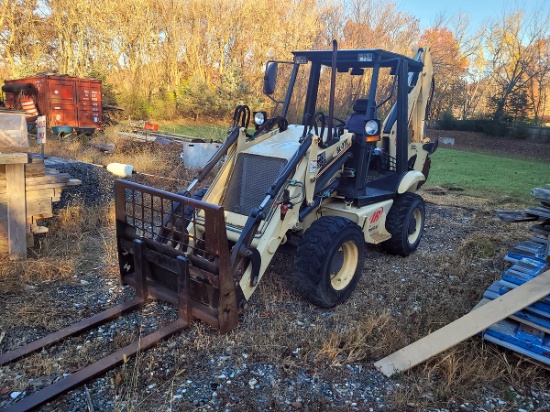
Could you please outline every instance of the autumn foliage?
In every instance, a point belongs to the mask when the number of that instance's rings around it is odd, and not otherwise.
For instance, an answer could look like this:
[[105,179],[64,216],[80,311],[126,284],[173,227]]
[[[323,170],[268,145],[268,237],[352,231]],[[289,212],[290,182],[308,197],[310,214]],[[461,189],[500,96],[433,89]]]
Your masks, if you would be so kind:
[[474,29],[464,18],[441,19],[426,30],[421,31],[419,17],[403,11],[394,3],[369,0],[119,0],[115,2],[108,0],[3,0],[0,4],[0,79],[10,79],[54,71],[76,76],[101,78],[104,82],[107,102],[123,106],[134,116],[154,119],[186,116],[192,118],[228,116],[236,104],[246,103],[257,108],[270,104],[261,93],[264,64],[269,59],[290,60],[292,50],[317,48],[328,49],[332,39],[338,39],[341,48],[380,48],[409,55],[414,47],[431,47],[436,83],[431,115],[435,120],[446,113],[454,118],[490,118],[496,121],[540,121],[550,113],[550,105],[547,101],[550,73],[548,10],[538,10],[536,15],[529,16],[521,10],[509,11]]

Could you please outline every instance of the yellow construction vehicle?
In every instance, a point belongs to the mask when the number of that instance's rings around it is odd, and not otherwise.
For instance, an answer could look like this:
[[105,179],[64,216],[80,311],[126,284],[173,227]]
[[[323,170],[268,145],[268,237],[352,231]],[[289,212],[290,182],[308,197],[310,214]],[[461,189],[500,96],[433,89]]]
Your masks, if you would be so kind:
[[[347,300],[355,288],[363,270],[365,243],[379,244],[391,253],[406,256],[417,249],[423,233],[424,201],[416,192],[428,176],[431,155],[438,145],[424,138],[423,128],[432,90],[433,74],[429,50],[417,49],[412,58],[379,49],[339,50],[335,41],[332,50],[295,51],[293,62],[270,61],[266,65],[263,92],[275,102],[273,113],[253,112],[246,106],[237,107],[226,141],[185,190],[176,194],[124,180],[115,182],[117,241],[121,281],[135,288],[136,296],[131,300],[24,347],[0,356],[0,365],[14,360],[53,342],[95,326],[145,304],[149,296],[174,303],[178,308],[178,319],[105,358],[14,404],[17,410],[33,408],[119,364],[128,357],[189,326],[193,318],[201,319],[224,333],[238,326],[238,315],[256,289],[274,255],[284,243],[296,248],[293,275],[296,288],[305,299],[320,307],[332,307]],[[216,169],[216,174],[206,190],[196,191]],[[358,86],[352,97],[349,92],[349,84]],[[298,125],[288,120],[302,118]],[[256,127],[252,133],[251,118]]]
[[[390,253],[406,256],[416,249],[422,237],[424,221],[424,202],[416,192],[428,176],[431,155],[438,145],[424,138],[423,128],[432,89],[433,74],[429,50],[417,49],[413,58],[381,50],[337,50],[336,43],[333,50],[295,51],[293,63],[271,61],[266,64],[263,92],[274,100],[276,108],[270,117],[264,112],[251,113],[247,106],[240,106],[235,110],[234,123],[224,144],[179,198],[166,199],[174,203],[157,211],[161,216],[144,221],[134,224],[136,216],[125,211],[118,219],[118,224],[126,227],[120,233],[134,232],[126,242],[144,238],[151,247],[167,249],[175,256],[180,254],[188,259],[192,309],[206,307],[213,309],[214,325],[227,332],[237,324],[237,313],[251,297],[279,246],[288,242],[297,245],[293,273],[295,286],[304,298],[321,307],[332,307],[345,301],[355,288],[362,271],[365,243],[380,244]],[[335,95],[339,93],[337,76],[358,77],[370,82],[367,94],[356,99],[346,120],[335,117]],[[291,124],[287,121],[300,70],[309,69],[304,97],[303,120],[301,124]],[[124,247],[123,234],[119,243],[123,281],[135,285],[133,247]],[[125,194],[117,197],[117,202],[134,205],[135,194],[149,189],[126,182],[118,182]],[[214,168],[223,155],[226,159],[209,187],[190,198],[190,193]],[[174,274],[163,275],[148,274],[151,285],[163,284],[175,297],[176,286]],[[282,100],[275,99],[279,69],[283,65],[291,65]],[[321,102],[319,86],[330,70],[330,94],[328,102]],[[392,78],[385,96],[379,97],[377,85],[383,74]],[[216,228],[209,226],[208,211],[220,210]],[[390,107],[384,121],[379,118],[378,110],[384,104]],[[208,243],[219,239],[215,253],[208,249]],[[249,122],[252,116],[257,131],[249,135]],[[227,279],[223,282],[221,273],[226,271]],[[328,106],[327,115],[319,109]],[[222,291],[221,283],[228,287]]]

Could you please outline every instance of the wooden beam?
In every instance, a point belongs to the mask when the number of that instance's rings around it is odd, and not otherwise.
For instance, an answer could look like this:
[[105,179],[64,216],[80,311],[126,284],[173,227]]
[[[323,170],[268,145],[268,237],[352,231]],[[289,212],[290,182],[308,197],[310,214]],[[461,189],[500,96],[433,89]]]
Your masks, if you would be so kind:
[[7,134],[2,130],[0,130],[0,140],[4,143],[8,144],[10,146],[20,147],[22,145],[21,144],[14,140]]
[[492,325],[504,319],[550,294],[550,269],[520,286],[493,300],[429,335],[374,363],[374,366],[388,377],[395,373],[404,371],[450,348],[472,336],[488,328]]
[[21,164],[7,163],[6,168],[7,191],[8,205],[8,228],[9,250],[10,258],[23,259],[27,257],[26,223],[27,219],[26,206],[25,169],[25,164]]
[[[68,181],[48,184],[38,185],[27,185],[27,190],[44,189],[62,189],[71,186],[76,186],[81,184],[81,180],[77,179],[69,179]],[[2,186],[0,181],[0,196],[6,194],[7,190],[6,186]]]
[[23,164],[28,163],[28,154],[24,153],[0,153],[0,164]]

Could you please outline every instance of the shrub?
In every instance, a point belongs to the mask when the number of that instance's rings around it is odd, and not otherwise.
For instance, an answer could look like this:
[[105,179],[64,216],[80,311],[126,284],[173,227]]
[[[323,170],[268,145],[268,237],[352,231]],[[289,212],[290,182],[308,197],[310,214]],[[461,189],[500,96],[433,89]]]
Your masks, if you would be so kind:
[[509,132],[507,136],[513,139],[520,140],[527,140],[530,134],[529,131],[528,127],[526,125],[520,124],[510,128]]
[[442,130],[455,130],[457,129],[456,120],[450,111],[445,111],[442,115],[442,116],[439,122],[439,129]]

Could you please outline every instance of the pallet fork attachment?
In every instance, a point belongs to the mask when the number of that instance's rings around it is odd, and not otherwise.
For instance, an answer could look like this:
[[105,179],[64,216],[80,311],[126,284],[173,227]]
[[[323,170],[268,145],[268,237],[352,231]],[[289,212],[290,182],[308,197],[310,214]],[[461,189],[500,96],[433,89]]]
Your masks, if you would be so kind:
[[[5,411],[25,411],[35,408],[108,371],[125,362],[127,358],[150,348],[162,340],[189,327],[194,316],[227,333],[238,325],[238,317],[235,285],[230,272],[228,251],[223,208],[119,179],[115,184],[118,252],[122,283],[133,286],[137,295],[132,299],[0,356],[0,365],[12,362],[70,336],[74,336],[144,306],[149,296],[171,302],[177,306],[178,318],[152,333],[60,380],[8,407]],[[159,241],[157,234],[168,226],[172,241]],[[186,232],[188,223],[193,223],[193,233]],[[205,228],[204,233],[198,234],[198,227]],[[196,220],[200,215],[200,225]],[[200,267],[193,265],[194,260]]]

